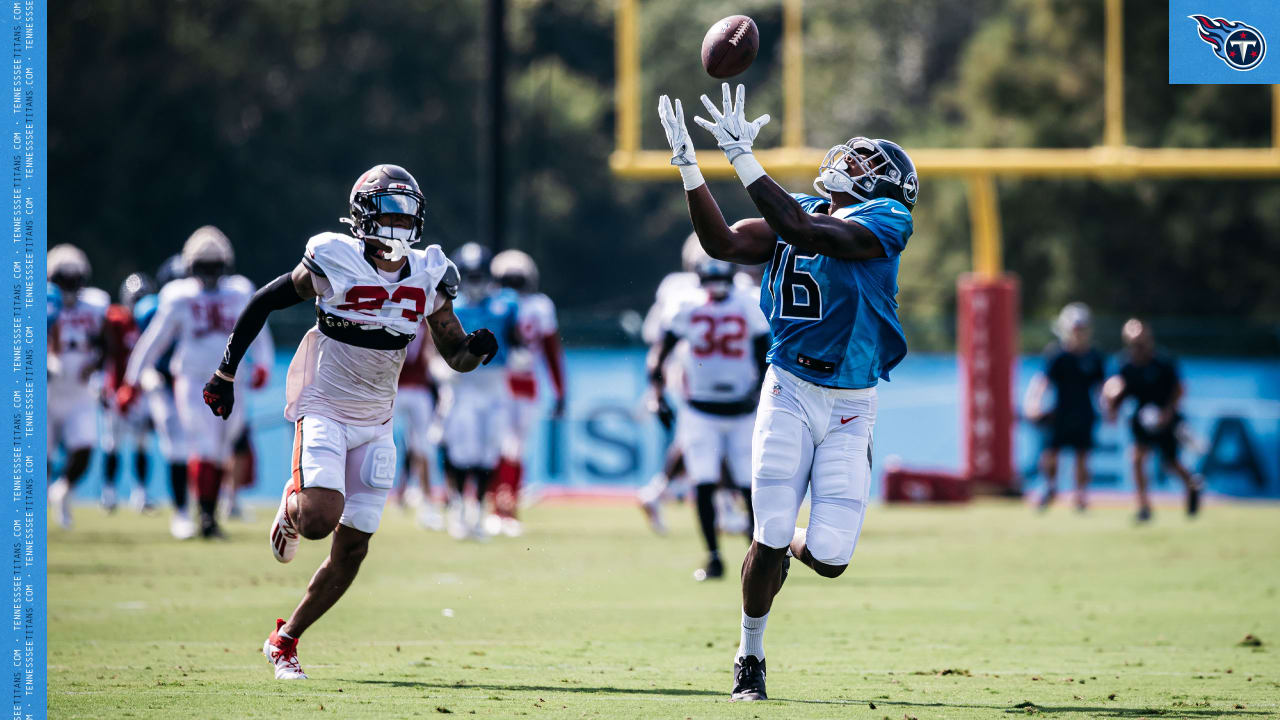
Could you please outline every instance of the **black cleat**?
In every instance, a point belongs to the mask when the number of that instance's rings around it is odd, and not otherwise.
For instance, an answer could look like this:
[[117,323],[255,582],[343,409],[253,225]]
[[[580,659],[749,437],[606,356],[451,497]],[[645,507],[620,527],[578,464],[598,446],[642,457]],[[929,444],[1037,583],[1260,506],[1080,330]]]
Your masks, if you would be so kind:
[[1186,510],[1189,517],[1195,517],[1198,513],[1202,495],[1204,488],[1203,480],[1196,476],[1193,480],[1187,492],[1187,506]]
[[696,569],[693,574],[696,581],[701,582],[712,579],[719,579],[723,578],[724,572],[723,564],[719,557],[715,556],[710,558],[705,568]]
[[765,685],[766,672],[764,660],[749,655],[738,659],[734,664],[735,684],[731,694],[730,701],[750,701],[767,700]]
[[227,540],[228,538],[214,517],[203,513],[200,522],[200,535],[202,539],[209,540]]
[[1135,522],[1139,524],[1149,523],[1152,519],[1152,512],[1150,506],[1143,506],[1138,511],[1135,517]]

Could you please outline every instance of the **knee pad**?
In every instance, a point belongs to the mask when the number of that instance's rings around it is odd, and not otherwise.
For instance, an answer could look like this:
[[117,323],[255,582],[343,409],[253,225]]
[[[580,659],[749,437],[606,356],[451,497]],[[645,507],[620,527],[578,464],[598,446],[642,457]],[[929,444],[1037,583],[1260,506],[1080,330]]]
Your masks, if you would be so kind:
[[847,565],[850,561],[860,532],[862,521],[862,503],[842,502],[827,502],[813,508],[807,530],[806,546],[815,560],[824,564],[836,566]]
[[754,539],[764,545],[776,549],[788,546],[794,536],[799,505],[799,501],[794,490],[787,486],[757,486],[753,493],[752,506],[755,520]]
[[359,531],[372,534],[378,530],[383,509],[365,506],[353,506],[353,503],[348,503],[339,522],[341,524]]

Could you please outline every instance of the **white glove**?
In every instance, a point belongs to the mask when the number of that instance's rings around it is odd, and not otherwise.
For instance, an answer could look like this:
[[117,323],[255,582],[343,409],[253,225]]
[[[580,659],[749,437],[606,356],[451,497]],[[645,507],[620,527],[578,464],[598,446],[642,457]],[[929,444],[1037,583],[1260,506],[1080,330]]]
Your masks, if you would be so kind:
[[661,95],[659,103],[659,114],[661,123],[673,153],[671,164],[678,167],[682,177],[686,191],[691,191],[706,183],[697,165],[695,149],[686,127],[681,101],[677,99],[673,107],[668,95]]
[[671,164],[677,166],[689,166],[697,164],[695,151],[685,123],[681,101],[676,99],[673,110],[671,101],[667,95],[661,95],[659,103],[659,112],[660,120],[673,153]]
[[740,157],[752,153],[752,144],[760,129],[769,122],[770,116],[765,114],[750,122],[745,119],[745,85],[739,84],[736,91],[736,101],[731,101],[729,83],[722,83],[722,93],[723,111],[718,111],[706,95],[701,95],[701,99],[714,121],[708,121],[700,117],[695,117],[695,122],[713,135],[719,146],[725,153],[731,164]]

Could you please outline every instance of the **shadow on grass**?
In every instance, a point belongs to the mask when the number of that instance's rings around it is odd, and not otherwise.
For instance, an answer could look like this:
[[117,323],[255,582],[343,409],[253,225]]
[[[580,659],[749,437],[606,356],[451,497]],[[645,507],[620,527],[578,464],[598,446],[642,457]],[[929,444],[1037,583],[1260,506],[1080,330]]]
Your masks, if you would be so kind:
[[1266,711],[1242,709],[1220,709],[1201,707],[1172,707],[1168,708],[1146,707],[1132,708],[1116,706],[1056,706],[1024,703],[1014,706],[954,703],[930,703],[887,700],[807,700],[783,698],[769,698],[778,702],[791,703],[857,706],[867,707],[870,702],[874,702],[878,709],[894,706],[902,708],[928,708],[977,709],[995,711],[1010,715],[1044,715],[1074,713],[1100,718],[1157,718],[1163,716],[1205,718],[1263,716],[1272,717],[1271,713]]
[[[880,708],[896,707],[901,708],[972,709],[1012,715],[1043,715],[1075,713],[1098,718],[1154,718],[1164,716],[1201,718],[1267,716],[1268,712],[1244,709],[1223,709],[1188,707],[1164,708],[1143,707],[1133,708],[1114,706],[1074,706],[1030,705],[1014,706],[981,704],[909,702],[885,700],[833,700],[770,698],[770,702],[866,707],[873,701]],[[438,683],[403,680],[350,680],[341,681],[367,685],[379,685],[402,688],[449,690],[454,689],[477,690],[492,692],[595,693],[646,696],[704,697],[721,699],[728,702],[727,693],[707,690],[667,688],[631,688],[607,686],[535,685],[487,683]]]
[[351,679],[341,681],[365,685],[381,685],[402,688],[410,688],[448,690],[452,689],[479,690],[494,692],[593,693],[607,693],[628,695],[654,695],[724,697],[727,701],[728,693],[694,689],[658,688],[632,688],[605,686],[580,686],[567,683],[547,686],[535,685],[487,683],[438,683],[402,680],[382,680]]

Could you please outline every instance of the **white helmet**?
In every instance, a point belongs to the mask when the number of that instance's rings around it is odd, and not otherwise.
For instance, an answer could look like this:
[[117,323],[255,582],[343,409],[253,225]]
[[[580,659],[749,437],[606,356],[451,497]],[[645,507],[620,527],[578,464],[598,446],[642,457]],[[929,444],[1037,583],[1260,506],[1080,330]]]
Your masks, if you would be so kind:
[[490,266],[492,274],[502,286],[511,288],[520,292],[532,292],[537,290],[539,275],[536,263],[527,253],[516,249],[509,249],[501,252],[494,256]]
[[227,236],[215,226],[207,225],[199,228],[190,236],[184,245],[181,254],[182,264],[188,275],[203,276],[219,276],[228,273],[234,263],[234,252]]
[[84,285],[91,273],[91,267],[85,253],[79,248],[73,245],[64,243],[55,246],[48,251],[47,258],[47,279],[59,285]]
[[696,272],[698,265],[704,260],[709,258],[709,256],[702,247],[700,242],[696,233],[691,233],[686,239],[682,247],[681,254],[681,261],[684,272]]

